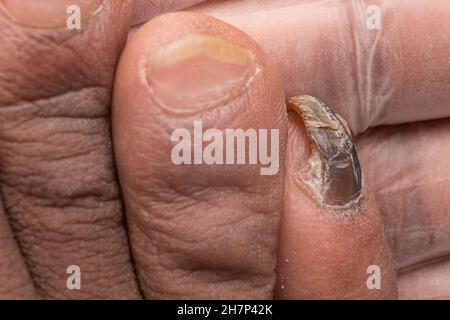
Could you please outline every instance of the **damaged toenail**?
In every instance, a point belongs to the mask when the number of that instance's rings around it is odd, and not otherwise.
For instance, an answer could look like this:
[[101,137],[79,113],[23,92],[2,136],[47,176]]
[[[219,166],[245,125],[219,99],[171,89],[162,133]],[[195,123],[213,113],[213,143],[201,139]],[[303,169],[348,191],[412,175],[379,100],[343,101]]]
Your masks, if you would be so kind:
[[298,179],[305,184],[312,195],[320,204],[336,209],[347,209],[359,201],[362,194],[362,182],[360,166],[356,151],[351,139],[351,133],[344,119],[336,114],[323,102],[316,97],[308,96],[299,96],[288,99],[288,106],[302,118],[309,139],[311,143],[311,154],[306,165],[298,171]]

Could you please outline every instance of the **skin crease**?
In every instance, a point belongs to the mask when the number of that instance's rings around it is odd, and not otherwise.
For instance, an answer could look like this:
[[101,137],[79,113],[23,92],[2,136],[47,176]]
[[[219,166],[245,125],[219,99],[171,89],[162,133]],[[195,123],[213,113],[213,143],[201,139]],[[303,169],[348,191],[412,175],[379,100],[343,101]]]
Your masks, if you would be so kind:
[[[122,47],[124,35],[107,38],[108,50],[92,50],[100,53],[102,64],[107,66],[107,72],[99,72],[97,60],[87,53],[84,60],[57,66],[55,70],[37,62],[58,59],[49,54],[53,41],[70,44],[54,32],[49,36],[31,38],[45,41],[29,42],[31,30],[18,32],[5,20],[0,20],[7,50],[0,51],[0,98],[2,125],[1,181],[3,192],[3,204],[20,247],[14,247],[14,239],[9,228],[0,227],[0,240],[11,244],[0,249],[0,260],[3,255],[16,257],[18,268],[12,268],[7,264],[0,264],[0,278],[3,284],[10,280],[7,297],[34,297],[35,293],[20,258],[22,252],[34,281],[40,282],[38,293],[41,297],[68,298],[67,291],[57,291],[65,286],[64,266],[79,258],[79,247],[85,257],[101,257],[101,264],[94,269],[112,274],[104,278],[94,274],[89,282],[93,285],[84,297],[103,298],[105,294],[97,289],[110,285],[109,278],[126,274],[119,286],[109,291],[115,297],[138,297],[121,226],[122,207],[116,196],[118,188],[112,169],[112,152],[108,145],[107,109],[115,57],[108,56],[110,52],[118,53]],[[448,51],[445,40],[447,25],[438,17],[448,12],[445,2],[438,2],[442,9],[430,13],[433,7],[413,6],[419,2],[395,1],[402,9],[390,11],[400,13],[389,20],[406,26],[403,33],[397,24],[400,41],[390,41],[403,46],[401,52],[411,44],[417,44],[415,53],[430,53],[430,58],[419,54],[416,58],[420,63],[415,73],[402,74],[408,87],[396,87],[400,96],[393,95],[383,109],[372,114],[368,104],[359,110],[356,102],[348,100],[354,91],[341,96],[342,88],[352,83],[351,76],[341,85],[339,81],[349,64],[345,50],[335,41],[328,51],[317,45],[335,36],[336,19],[345,9],[336,2],[331,16],[325,13],[325,2],[313,1],[303,10],[282,9],[300,1],[246,1],[233,12],[232,5],[241,2],[214,2],[192,9],[222,17],[252,35],[261,45],[279,70],[288,94],[310,93],[318,95],[343,114],[355,132],[360,133],[370,126],[393,122],[398,123],[448,116],[446,105],[441,103],[449,98],[441,90],[448,92],[448,75],[442,55]],[[405,127],[375,128],[356,138],[367,182],[385,219],[387,236],[392,248],[396,266],[402,270],[399,279],[400,298],[446,297],[450,291],[445,276],[450,272],[445,261],[408,271],[408,267],[416,267],[436,256],[447,254],[446,202],[441,196],[446,188],[444,154],[448,153],[448,144],[445,139],[449,134],[444,119],[438,131],[435,123],[422,123],[420,132],[415,132],[416,124],[408,131]],[[70,259],[58,262],[57,279],[49,279],[46,266],[39,264],[40,254],[49,252]],[[63,159],[73,157],[73,151],[94,156],[56,166],[46,151],[62,150],[56,155]],[[328,77],[329,56],[336,51],[340,54],[330,81]],[[285,32],[284,22],[296,28],[317,28],[320,32]],[[61,237],[61,231],[68,235],[81,235],[83,245],[67,246],[73,239]],[[89,91],[79,95],[71,92],[95,85],[108,89],[99,93]],[[433,183],[419,184],[424,177],[434,177],[442,181],[442,189]],[[66,214],[43,220],[42,212],[61,213],[60,208],[64,208]],[[80,118],[71,134],[64,130],[74,117]],[[22,43],[21,60],[14,60],[18,55],[6,56]],[[423,31],[431,31],[426,37],[436,37],[435,41],[418,42]],[[109,255],[98,255],[116,248],[118,260],[108,260]],[[35,139],[30,142],[25,134],[31,125]],[[43,172],[54,172],[57,178],[53,184]],[[401,181],[390,186],[388,177],[402,177]],[[116,16],[114,20],[118,30],[126,23]],[[400,145],[405,146],[408,157],[395,151]],[[100,230],[105,230],[101,240],[90,238]],[[67,216],[72,217],[68,228],[61,229]],[[55,57],[68,57],[69,46]],[[63,243],[64,255],[52,243]],[[46,161],[26,161],[30,156],[36,156]],[[281,25],[276,18],[280,13],[286,14]],[[101,221],[92,229],[85,229],[85,225]],[[19,71],[25,68],[27,77],[18,77]],[[324,37],[317,42],[311,34],[319,34]],[[87,207],[92,209],[91,216],[82,214]],[[35,106],[23,105],[23,101],[37,102]],[[300,42],[288,35],[298,35],[303,38]],[[74,110],[72,101],[83,108]],[[166,9],[167,1],[156,6]],[[34,63],[22,65],[23,58]],[[37,180],[40,184],[37,189],[31,188]],[[418,65],[402,57],[408,65]],[[38,147],[23,146],[27,141]],[[85,144],[88,149],[73,148]],[[430,154],[416,151],[425,148]],[[31,171],[36,180],[28,179]],[[149,12],[149,17],[156,16],[156,12]],[[429,165],[429,158],[438,165]],[[375,155],[366,145],[374,147]],[[57,76],[63,70],[66,77]],[[59,123],[51,118],[63,118]],[[386,177],[378,173],[389,171]],[[308,17],[320,18],[309,22]],[[91,127],[89,119],[96,119]],[[61,141],[49,145],[47,141]],[[72,166],[80,162],[86,166]],[[134,11],[142,12],[138,5]],[[150,6],[141,0],[140,5]],[[297,50],[303,54],[292,55]],[[404,166],[415,169],[413,173]],[[429,13],[434,19],[426,19]],[[387,148],[375,148],[383,144]],[[80,186],[93,187],[84,190]],[[177,5],[168,9],[182,8]],[[410,35],[412,29],[418,34]],[[69,147],[59,149],[62,144]],[[412,202],[410,198],[422,200]],[[66,254],[77,251],[75,255]]]
[[281,73],[286,96],[307,94],[319,97],[330,105],[346,119],[354,134],[363,132],[369,127],[439,118],[450,116],[448,101],[450,82],[450,67],[448,63],[448,53],[450,49],[450,24],[446,23],[450,9],[449,1],[435,1],[431,6],[428,1],[416,0],[383,1],[381,6],[382,30],[368,30],[365,23],[364,10],[360,1],[299,1],[287,0],[237,2],[235,9],[233,0],[205,3],[190,9],[215,16],[237,26],[258,41]]
[[[96,17],[85,22],[82,34],[67,33],[65,29],[37,29],[20,27],[0,13],[0,36],[2,43],[0,54],[0,190],[3,205],[0,214],[6,214],[18,246],[13,248],[6,246],[13,240],[5,225],[0,228],[1,247],[0,256],[11,255],[11,263],[21,254],[30,274],[24,273],[18,261],[17,268],[11,268],[3,259],[0,268],[1,298],[83,299],[88,298],[106,299],[135,298],[140,297],[128,249],[128,240],[123,221],[122,205],[112,157],[109,114],[110,96],[115,65],[124,45],[132,14],[131,1],[110,1]],[[67,290],[67,267],[76,264],[82,269],[82,290]],[[25,279],[31,276],[32,280],[27,287]],[[35,292],[28,289],[34,286]]]
[[154,0],[135,0],[135,8],[133,20],[133,25],[141,24],[144,23],[152,18],[162,14],[166,12],[171,12],[183,9],[200,3],[206,0],[175,0],[177,1],[169,0],[156,1]]
[[448,257],[450,253],[450,217],[448,209],[450,205],[449,180],[450,172],[446,155],[450,153],[450,122],[444,119],[421,123],[402,125],[398,127],[383,127],[370,130],[359,137],[356,145],[369,187],[377,201],[384,218],[386,227],[385,232],[391,246],[396,268],[400,270],[399,281],[399,295],[403,298],[419,298],[448,297],[450,290]]
[[8,223],[3,207],[3,203],[0,203],[0,239],[1,243],[0,254],[0,275],[6,275],[7,282],[4,280],[0,288],[0,299],[8,299],[17,296],[22,296],[23,298],[30,299],[34,298],[36,294],[35,289],[32,284],[29,274],[16,242],[12,231]]

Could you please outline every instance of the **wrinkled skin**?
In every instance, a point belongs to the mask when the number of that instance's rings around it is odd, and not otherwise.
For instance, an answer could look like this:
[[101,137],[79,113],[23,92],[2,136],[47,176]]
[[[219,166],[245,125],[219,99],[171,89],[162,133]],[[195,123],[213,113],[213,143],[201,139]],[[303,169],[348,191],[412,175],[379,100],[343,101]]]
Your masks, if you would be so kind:
[[[205,1],[160,2],[137,0],[134,10],[132,0],[110,0],[104,9],[81,34],[74,35],[62,30],[36,30],[19,27],[0,14],[0,184],[1,196],[0,223],[0,298],[104,298],[127,299],[152,298],[274,298],[308,298],[396,298],[398,289],[399,298],[444,298],[450,295],[449,263],[450,243],[448,186],[450,174],[444,155],[449,152],[450,78],[448,59],[450,48],[449,4],[443,1],[428,7],[421,1],[391,1],[386,9],[383,32],[366,34],[357,19],[358,7],[341,1]],[[252,50],[263,71],[240,99],[230,102],[222,112],[208,112],[198,115],[209,127],[280,128],[280,174],[263,178],[253,167],[196,167],[188,171],[168,163],[170,130],[192,124],[192,118],[168,115],[153,106],[139,77],[139,61],[169,41],[190,32],[210,32]],[[348,212],[348,218],[328,214],[299,188],[292,174],[304,161],[309,151],[304,129],[296,117],[286,115],[283,92],[288,96],[305,94],[318,95],[345,118],[354,133],[368,195],[362,207]],[[256,42],[237,30],[209,17],[187,14],[160,17],[143,26],[131,39],[123,51],[130,28],[162,13],[184,8],[221,18],[250,35]],[[365,286],[367,266],[375,262],[383,268],[383,289],[370,293]],[[75,264],[82,268],[82,290],[66,290],[66,267]]]

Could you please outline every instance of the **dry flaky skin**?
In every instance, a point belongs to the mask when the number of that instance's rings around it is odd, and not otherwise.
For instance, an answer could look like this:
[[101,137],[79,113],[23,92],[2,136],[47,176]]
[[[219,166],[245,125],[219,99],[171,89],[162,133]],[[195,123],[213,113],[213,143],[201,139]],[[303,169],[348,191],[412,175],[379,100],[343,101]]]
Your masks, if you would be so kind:
[[299,96],[288,99],[288,107],[301,116],[311,143],[311,155],[306,166],[299,171],[298,178],[308,186],[313,195],[322,205],[329,206],[335,209],[345,209],[358,202],[362,193],[361,175],[359,161],[351,139],[351,134],[343,119],[336,114],[323,102],[313,96]]

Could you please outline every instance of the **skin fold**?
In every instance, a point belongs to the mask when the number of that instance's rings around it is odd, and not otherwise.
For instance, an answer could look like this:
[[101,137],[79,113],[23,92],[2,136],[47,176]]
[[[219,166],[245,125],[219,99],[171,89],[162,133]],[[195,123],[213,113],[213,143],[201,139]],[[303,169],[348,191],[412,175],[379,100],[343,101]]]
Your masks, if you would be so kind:
[[[56,299],[111,298],[136,298],[140,297],[131,261],[123,217],[123,209],[112,156],[109,113],[114,70],[125,41],[132,14],[131,1],[110,1],[98,16],[86,22],[82,37],[61,29],[42,29],[24,28],[14,23],[2,14],[0,18],[0,31],[2,42],[0,53],[0,187],[4,212],[9,220],[20,250],[16,247],[12,258],[21,252],[36,292],[36,297]],[[30,294],[19,262],[17,269],[11,270],[3,261],[0,273],[2,287],[18,286],[16,290],[2,291],[2,298],[29,298]],[[66,290],[66,268],[71,265],[78,265],[84,272],[83,290]],[[2,227],[1,237],[9,237],[7,229]],[[2,241],[2,250],[14,251]]]
[[206,0],[182,0],[170,1],[135,0],[135,7],[133,19],[133,25],[136,25],[144,23],[148,21],[152,18],[167,12],[170,12],[184,9],[195,5],[203,2]]
[[[289,0],[253,1],[129,1],[109,0],[101,11],[83,23],[83,32],[72,33],[60,28],[38,29],[16,24],[0,10],[0,214],[0,298],[100,299],[181,298],[385,299],[404,298],[449,298],[449,255],[448,171],[445,158],[450,149],[449,115],[450,75],[448,61],[450,4],[445,1],[382,1],[383,29],[367,31],[363,24],[361,1],[303,1]],[[300,117],[286,113],[285,97],[305,94],[318,96],[346,120],[353,133],[363,175],[364,198],[362,204],[342,213],[328,210],[307,194],[295,177],[312,149]],[[175,166],[170,160],[170,135],[177,127],[191,128],[195,119],[202,119],[205,128],[277,128],[280,133],[280,167],[277,176],[261,176],[255,166]],[[220,47],[224,41],[249,52],[256,63],[256,76],[232,92],[231,99],[219,100],[195,84],[226,84],[225,77],[242,69],[243,58],[229,58],[222,74],[185,76],[202,65],[219,71],[220,67],[213,59],[203,59],[204,52],[183,63],[146,77],[149,59],[172,42],[191,34],[209,34]],[[169,111],[160,104],[171,104],[175,95],[157,96],[150,85],[168,80],[189,102],[189,107],[202,106],[197,112]],[[82,272],[82,290],[66,290],[67,266],[80,265]],[[367,290],[367,265],[381,266],[382,290]],[[210,15],[230,24],[192,12],[160,16],[139,28],[143,23],[163,13],[182,9]],[[207,56],[217,56],[213,48]]]
[[[449,146],[449,121],[444,119],[421,123],[407,124],[396,127],[381,127],[369,131],[358,138],[357,146],[363,169],[384,218],[386,226],[385,232],[391,246],[396,266],[400,273],[399,280],[400,296],[406,298],[417,298],[448,297],[450,286],[447,275],[450,271],[448,261],[450,250],[449,228],[450,216],[448,211],[449,201],[448,187],[450,174],[445,155],[450,151]],[[384,171],[383,176],[378,173]]]
[[373,126],[419,121],[450,116],[448,105],[448,89],[450,82],[448,61],[450,25],[446,22],[450,6],[449,1],[436,1],[431,5],[426,1],[418,0],[374,1],[369,4],[380,4],[383,30],[367,30],[364,12],[365,8],[362,1],[310,1],[276,0],[272,1],[215,1],[199,5],[191,10],[213,15],[237,26],[258,41],[280,71],[287,97],[306,93],[318,97],[334,107],[336,111],[344,117],[355,134],[360,133]]

